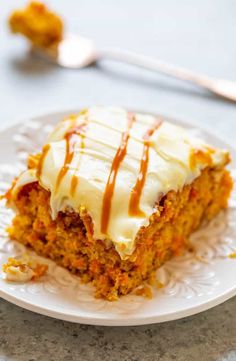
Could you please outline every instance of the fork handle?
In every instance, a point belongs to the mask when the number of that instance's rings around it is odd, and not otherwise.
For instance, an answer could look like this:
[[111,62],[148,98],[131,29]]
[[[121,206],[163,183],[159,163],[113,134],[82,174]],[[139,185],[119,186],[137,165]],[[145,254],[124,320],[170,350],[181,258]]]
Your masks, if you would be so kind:
[[170,64],[160,60],[133,52],[117,48],[109,48],[101,50],[99,56],[102,57],[138,66],[139,67],[165,74],[165,75],[180,79],[181,80],[187,81],[211,91],[218,95],[236,102],[236,84],[230,81],[221,79],[216,79],[200,74],[194,72],[184,68]]

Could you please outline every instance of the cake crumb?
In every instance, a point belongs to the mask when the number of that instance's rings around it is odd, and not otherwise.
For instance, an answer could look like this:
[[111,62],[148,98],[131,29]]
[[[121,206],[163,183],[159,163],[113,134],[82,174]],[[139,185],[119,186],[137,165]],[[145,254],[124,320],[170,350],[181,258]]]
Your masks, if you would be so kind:
[[149,277],[147,281],[149,285],[156,289],[160,289],[164,287],[165,286],[161,281],[156,278],[156,272],[153,272]]
[[151,287],[147,286],[143,286],[143,287],[138,288],[135,292],[136,295],[141,296],[142,296],[148,299],[152,299],[153,297],[153,295]]
[[158,280],[156,282],[156,288],[159,289],[163,288],[164,286],[164,284]]
[[16,258],[10,257],[7,262],[2,267],[3,271],[6,275],[6,279],[7,281],[18,282],[28,282],[32,280],[37,280],[44,275],[45,275],[48,269],[48,265],[44,264],[38,262],[26,255],[23,256],[19,258]]
[[207,264],[211,263],[205,258],[199,255],[196,255],[196,259],[201,262]]

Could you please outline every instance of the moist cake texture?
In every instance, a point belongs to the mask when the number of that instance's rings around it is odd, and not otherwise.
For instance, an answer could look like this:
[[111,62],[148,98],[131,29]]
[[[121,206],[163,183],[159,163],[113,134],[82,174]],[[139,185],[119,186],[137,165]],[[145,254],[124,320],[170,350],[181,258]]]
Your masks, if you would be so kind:
[[197,138],[189,131],[150,115],[131,113],[123,109],[110,107],[92,107],[61,121],[49,137],[40,154],[29,155],[28,169],[19,175],[6,195],[8,205],[16,209],[17,213],[9,230],[10,237],[35,250],[39,254],[49,257],[72,272],[78,274],[84,282],[92,282],[95,287],[96,296],[112,300],[131,291],[153,277],[155,270],[174,255],[179,254],[188,244],[188,237],[200,224],[204,219],[209,220],[225,207],[232,187],[232,180],[225,166],[229,161],[229,153],[212,147]]

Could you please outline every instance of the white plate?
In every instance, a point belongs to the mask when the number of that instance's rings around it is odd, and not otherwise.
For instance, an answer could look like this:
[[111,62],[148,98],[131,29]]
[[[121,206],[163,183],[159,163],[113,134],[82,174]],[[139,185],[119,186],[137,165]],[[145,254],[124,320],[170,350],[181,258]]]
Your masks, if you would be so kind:
[[[172,320],[195,314],[208,309],[228,299],[236,294],[236,261],[228,256],[236,251],[236,195],[234,190],[227,213],[223,212],[209,224],[204,226],[191,238],[196,253],[187,253],[168,262],[157,272],[157,277],[166,286],[158,290],[153,290],[154,296],[150,301],[139,296],[131,295],[124,296],[117,303],[93,298],[93,288],[88,285],[82,285],[77,277],[72,275],[51,261],[43,259],[49,264],[49,273],[37,282],[32,282],[23,284],[9,283],[5,281],[2,271],[0,271],[0,293],[1,297],[15,304],[32,311],[53,317],[74,322],[97,325],[137,325],[161,322]],[[40,148],[45,139],[46,134],[51,130],[52,125],[71,112],[67,112],[39,117],[8,129],[0,133],[1,152],[0,157],[0,192],[5,191],[9,186],[11,180],[24,166],[24,162],[28,153],[33,152]],[[12,216],[11,211],[6,210],[3,200],[0,204],[0,267],[11,256],[18,255],[25,252],[25,248],[21,245],[8,239],[5,230]],[[217,146],[229,149],[234,159],[236,159],[236,150],[208,132],[193,129],[211,143]],[[233,178],[236,179],[235,163],[231,163]],[[191,125],[175,120],[171,121],[182,124],[191,128]]]

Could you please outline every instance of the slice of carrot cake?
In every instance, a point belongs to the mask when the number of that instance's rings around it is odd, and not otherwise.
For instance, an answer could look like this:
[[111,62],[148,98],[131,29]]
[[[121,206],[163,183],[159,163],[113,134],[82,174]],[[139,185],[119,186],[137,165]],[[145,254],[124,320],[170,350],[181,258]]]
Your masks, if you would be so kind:
[[190,131],[150,115],[131,113],[123,109],[108,107],[92,107],[61,121],[49,137],[40,154],[29,156],[28,169],[19,175],[6,195],[7,203],[17,211],[16,215],[9,230],[10,237],[33,249],[39,254],[51,258],[74,273],[78,274],[85,283],[91,281],[96,289],[96,296],[114,300],[120,295],[125,295],[149,279],[157,268],[188,245],[188,236],[199,226],[202,221],[210,219],[226,206],[232,186],[231,174],[224,168],[229,161],[229,155],[227,151],[214,148],[194,136]]

